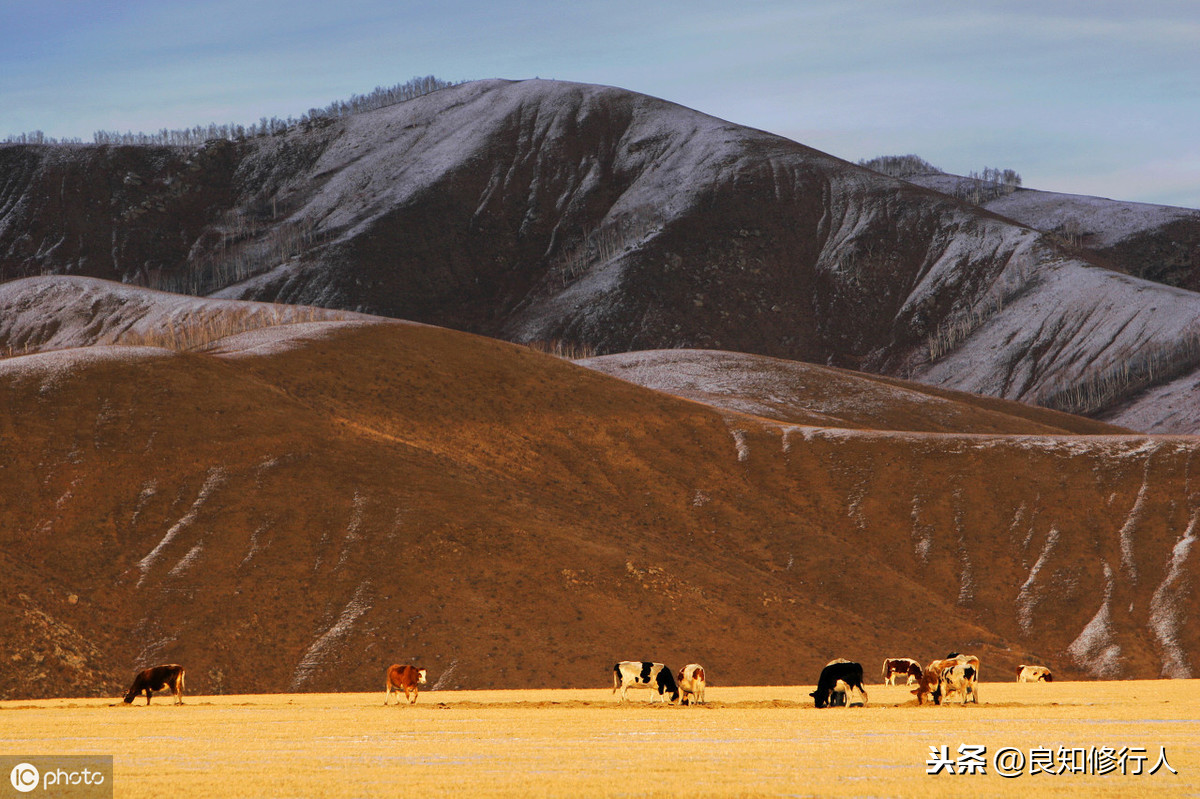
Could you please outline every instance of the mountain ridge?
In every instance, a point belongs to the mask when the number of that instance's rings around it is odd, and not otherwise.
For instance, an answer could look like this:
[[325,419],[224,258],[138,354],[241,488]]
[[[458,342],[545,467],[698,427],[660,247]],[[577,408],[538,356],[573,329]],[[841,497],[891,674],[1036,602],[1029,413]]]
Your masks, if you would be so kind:
[[[676,347],[731,350],[847,367],[1005,398],[1083,411],[1118,425],[1154,432],[1200,431],[1200,416],[1179,409],[1155,414],[1163,378],[1189,381],[1172,392],[1191,394],[1200,383],[1195,296],[1094,268],[1120,261],[1134,274],[1174,274],[1187,285],[1191,215],[1099,251],[1067,247],[1061,237],[909,182],[886,177],[791,141],[621,89],[548,81],[464,83],[389,107],[240,142],[214,142],[192,153],[164,148],[100,147],[58,151],[10,145],[0,152],[0,170],[11,176],[0,221],[0,276],[62,271],[165,286],[179,284],[220,297],[315,305],[414,320],[522,342],[561,340],[607,353]],[[1159,242],[1138,256],[1116,253],[1140,241]],[[1184,225],[1178,241],[1164,239],[1171,224]]]

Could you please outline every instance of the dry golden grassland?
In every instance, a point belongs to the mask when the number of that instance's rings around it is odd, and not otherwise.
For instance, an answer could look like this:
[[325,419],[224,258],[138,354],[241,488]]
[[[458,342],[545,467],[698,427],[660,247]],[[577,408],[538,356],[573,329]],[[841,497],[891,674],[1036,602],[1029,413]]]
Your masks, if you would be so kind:
[[[11,754],[113,754],[118,797],[569,796],[1000,796],[1061,795],[1101,797],[1200,795],[1200,680],[1031,684],[982,683],[979,705],[915,706],[906,688],[870,685],[868,707],[815,710],[806,694],[812,687],[709,687],[707,707],[667,707],[647,702],[648,692],[630,691],[631,702],[621,706],[609,690],[426,691],[414,706],[383,706],[383,694],[307,694],[186,697],[186,706],[174,707],[169,696],[157,695],[151,707],[120,705],[120,700],[68,699],[0,702],[0,752]],[[1163,767],[1155,774],[1029,774],[1007,779],[994,773],[993,753],[1002,747],[1068,749],[1142,747],[1149,757],[1142,770],[1153,768],[1163,747],[1173,774]],[[926,774],[930,746],[947,745],[954,760],[960,744],[987,746],[987,774]]]

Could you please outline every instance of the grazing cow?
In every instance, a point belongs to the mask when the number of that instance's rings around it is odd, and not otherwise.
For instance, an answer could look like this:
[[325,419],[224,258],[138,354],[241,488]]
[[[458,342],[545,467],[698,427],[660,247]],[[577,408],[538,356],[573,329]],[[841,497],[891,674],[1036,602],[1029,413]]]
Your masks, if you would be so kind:
[[183,666],[176,664],[165,664],[142,670],[136,674],[132,685],[124,698],[124,704],[131,704],[138,695],[144,692],[147,700],[146,704],[149,705],[152,692],[169,688],[175,696],[175,704],[179,705],[183,704],[183,699],[185,670]]
[[951,695],[961,692],[964,706],[970,700],[978,704],[976,685],[978,675],[977,668],[964,660],[957,660],[941,671],[939,683],[940,700],[945,702]]
[[941,704],[940,680],[942,671],[958,661],[950,659],[933,660],[926,666],[922,675],[919,679],[917,687],[911,691],[916,696],[918,705],[922,705],[927,698],[932,698],[935,704]]
[[882,675],[884,684],[894,685],[896,677],[902,675],[906,676],[906,683],[910,684],[919,680],[923,672],[921,665],[912,658],[888,658],[883,663]]
[[1046,666],[1030,665],[1021,665],[1017,667],[1017,682],[1053,682],[1053,676],[1050,670]]
[[960,654],[961,653],[954,652],[947,654],[946,659],[958,660],[966,663],[974,667],[976,671],[977,679],[980,667],[980,661],[977,656]]
[[397,692],[397,703],[399,706],[399,691],[403,691],[410,704],[414,704],[417,700],[420,685],[426,685],[427,669],[406,665],[394,664],[387,669],[386,682],[385,705],[388,704],[393,687]]
[[[671,670],[662,663],[630,661],[623,661],[615,664],[613,668],[614,682],[613,693],[619,688],[621,692],[621,702],[626,701],[628,687],[643,687],[656,691],[661,701],[666,704],[668,700],[672,705],[680,700],[680,692]],[[655,701],[653,695],[650,701]]]
[[861,664],[841,659],[836,659],[825,666],[819,677],[816,690],[810,694],[814,699],[815,707],[820,708],[846,705],[847,693],[854,688],[862,694],[862,702],[857,704],[865,705],[867,701],[867,693],[863,685],[863,670]]
[[973,702],[978,703],[977,689],[976,685],[979,675],[979,659],[974,656],[951,653],[950,657],[940,660],[936,660],[927,665],[916,687],[912,692],[917,698],[918,705],[922,704],[926,698],[932,698],[934,703],[940,705],[945,694],[946,686],[943,681],[943,673],[955,665],[961,665],[972,670],[968,685],[965,673],[956,673],[955,682],[970,690],[964,694],[964,704],[968,694]]
[[690,704],[705,704],[706,673],[700,664],[689,664],[678,672],[677,681],[683,695],[683,702]]

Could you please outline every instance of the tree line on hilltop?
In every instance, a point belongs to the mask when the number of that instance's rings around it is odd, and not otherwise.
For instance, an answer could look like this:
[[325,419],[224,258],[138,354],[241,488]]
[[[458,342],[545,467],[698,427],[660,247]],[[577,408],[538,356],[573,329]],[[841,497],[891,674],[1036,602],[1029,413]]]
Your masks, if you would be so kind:
[[[1013,192],[1022,185],[1022,178],[1015,170],[985,167],[981,172],[972,171],[963,177],[967,180],[957,181],[952,194],[958,198],[978,204]],[[857,161],[858,165],[889,176],[903,179],[923,175],[945,175],[944,171],[915,154],[881,156]]]
[[[415,77],[406,82],[387,87],[379,86],[366,95],[353,95],[347,100],[337,100],[322,108],[312,108],[298,119],[289,116],[285,119],[263,117],[257,122],[249,125],[212,123],[183,129],[165,129],[152,133],[99,130],[94,133],[92,143],[98,145],[148,145],[194,147],[212,139],[240,140],[283,133],[298,126],[309,124],[322,120],[333,120],[397,104],[457,84],[430,75],[422,77]],[[83,140],[78,138],[57,138],[46,136],[42,130],[6,136],[2,144],[62,145],[84,145]]]

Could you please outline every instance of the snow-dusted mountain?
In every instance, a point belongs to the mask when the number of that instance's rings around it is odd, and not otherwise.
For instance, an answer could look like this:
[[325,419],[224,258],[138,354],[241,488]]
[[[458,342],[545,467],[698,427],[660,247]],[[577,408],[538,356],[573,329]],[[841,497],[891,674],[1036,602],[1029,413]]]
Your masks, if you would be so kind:
[[1180,261],[1195,228],[1195,215],[1185,210],[1086,214],[1086,197],[1069,202],[1080,225],[1078,242],[1056,232],[1063,202],[1022,191],[985,208],[856,166],[791,141],[615,88],[535,80],[472,82],[376,111],[240,143],[214,143],[194,153],[152,148],[0,148],[0,276],[62,271],[184,289],[221,297],[319,305],[438,324],[516,341],[559,340],[605,353],[683,347],[738,351],[839,366],[1079,412],[1147,432],[1200,432],[1200,371],[1200,298],[1189,291],[1135,277],[1174,275],[1176,285],[1191,286]]

